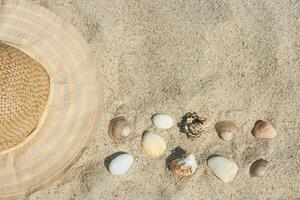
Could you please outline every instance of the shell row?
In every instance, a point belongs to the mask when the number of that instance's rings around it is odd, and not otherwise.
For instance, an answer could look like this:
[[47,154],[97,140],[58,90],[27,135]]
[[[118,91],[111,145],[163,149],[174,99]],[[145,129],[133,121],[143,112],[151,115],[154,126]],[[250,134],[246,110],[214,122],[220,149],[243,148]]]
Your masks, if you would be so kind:
[[[207,161],[207,165],[211,172],[219,179],[224,182],[230,182],[235,178],[238,172],[238,165],[233,161],[221,156],[216,155],[208,158]],[[167,145],[164,139],[160,135],[147,131],[142,135],[141,145],[145,154],[153,158],[157,158],[163,156],[165,153]],[[169,170],[181,177],[185,177],[194,174],[198,166],[196,159],[194,154],[185,154],[180,157],[172,161],[169,167]],[[111,138],[117,140],[121,140],[129,136],[131,132],[131,128],[126,118],[121,116],[111,120],[108,131]],[[133,164],[134,160],[133,156],[127,153],[125,153],[114,158],[110,163],[108,167],[109,172],[114,175],[121,175],[127,172]],[[229,141],[233,139],[235,135],[240,134],[240,127],[234,122],[229,120],[226,120],[215,123],[215,129],[219,137],[225,141]],[[206,119],[200,117],[195,113],[188,113],[186,116],[186,122],[184,127],[188,130],[187,134],[192,137],[197,137],[201,135],[204,129],[204,126]],[[257,138],[274,138],[276,135],[276,131],[269,121],[258,121],[254,126],[252,134]],[[164,114],[157,114],[152,117],[152,124],[157,128],[164,129],[168,129],[174,126],[175,123],[172,117]],[[253,177],[258,177],[262,176],[266,173],[268,166],[268,161],[261,159],[254,162],[250,168],[250,175]]]

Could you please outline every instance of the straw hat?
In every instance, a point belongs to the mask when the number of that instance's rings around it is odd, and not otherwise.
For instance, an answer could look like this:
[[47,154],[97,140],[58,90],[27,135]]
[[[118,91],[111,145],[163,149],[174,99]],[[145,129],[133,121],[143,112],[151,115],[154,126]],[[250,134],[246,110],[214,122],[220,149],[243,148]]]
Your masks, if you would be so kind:
[[87,44],[71,25],[46,9],[34,4],[21,0],[0,0],[0,199],[13,199],[17,197],[24,197],[54,181],[70,168],[78,159],[86,147],[92,134],[98,131],[100,121],[100,116],[102,108],[102,99],[101,77],[90,56]]

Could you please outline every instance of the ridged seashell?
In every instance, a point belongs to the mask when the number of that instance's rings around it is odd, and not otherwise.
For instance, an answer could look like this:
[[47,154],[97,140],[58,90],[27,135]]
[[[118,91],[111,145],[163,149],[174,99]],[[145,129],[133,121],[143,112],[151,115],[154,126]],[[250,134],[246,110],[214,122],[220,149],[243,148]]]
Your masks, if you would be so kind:
[[234,122],[227,120],[223,121],[221,121],[217,123],[216,123],[215,127],[216,131],[220,138],[221,138],[226,141],[229,141],[233,139],[234,135],[240,133],[240,128]]
[[158,135],[155,134],[150,132],[144,132],[141,144],[143,149],[145,153],[146,154],[151,157],[158,157],[162,156],[165,152],[166,148],[166,143],[163,138]]
[[236,163],[233,161],[229,160],[226,158],[219,156],[212,156],[207,160],[207,164],[209,168],[215,176],[219,179],[224,182],[228,182],[233,180],[236,176],[238,171],[238,167]]
[[259,177],[264,176],[265,172],[267,171],[268,165],[268,161],[263,159],[258,159],[260,160],[255,161],[250,168],[250,175],[253,177]]
[[174,126],[174,122],[173,118],[168,115],[164,114],[156,114],[152,117],[152,121],[155,127],[162,129],[168,129]]
[[109,125],[109,131],[108,129],[109,135],[112,139],[120,140],[127,137],[131,132],[131,129],[129,124],[126,119],[127,118],[120,116],[122,117],[119,117],[112,119]]
[[273,126],[269,122],[265,121],[261,121],[257,122],[255,126],[253,131],[253,135],[257,138],[264,138],[269,139],[273,138],[277,135],[276,131]]
[[193,174],[196,170],[198,166],[198,164],[195,158],[195,155],[193,154],[185,154],[180,158],[178,158],[172,161],[169,168],[171,169],[169,170],[176,174],[180,176],[189,176]]
[[204,131],[206,130],[206,126],[207,118],[198,116],[197,113],[193,112],[194,113],[185,113],[187,114],[183,117],[182,124],[182,130],[186,133],[188,137],[196,138],[201,136]]
[[108,168],[110,173],[114,175],[120,175],[124,174],[129,170],[132,165],[134,161],[134,159],[132,155],[125,153],[126,154],[122,154],[114,158],[109,164]]

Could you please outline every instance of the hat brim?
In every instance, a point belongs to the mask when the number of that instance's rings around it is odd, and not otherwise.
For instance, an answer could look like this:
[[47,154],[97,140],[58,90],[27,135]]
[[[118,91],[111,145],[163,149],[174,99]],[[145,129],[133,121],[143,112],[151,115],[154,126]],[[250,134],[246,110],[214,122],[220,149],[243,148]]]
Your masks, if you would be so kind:
[[45,8],[22,0],[2,0],[0,3],[0,41],[15,47],[23,51],[37,61],[44,67],[48,74],[50,79],[50,95],[43,115],[36,129],[25,141],[9,150],[4,151],[0,153],[0,199],[11,199],[26,196],[56,180],[59,177],[77,161],[86,147],[93,133],[96,133],[99,127],[102,108],[103,108],[103,91],[101,74],[95,65],[90,55],[87,44],[73,26]]

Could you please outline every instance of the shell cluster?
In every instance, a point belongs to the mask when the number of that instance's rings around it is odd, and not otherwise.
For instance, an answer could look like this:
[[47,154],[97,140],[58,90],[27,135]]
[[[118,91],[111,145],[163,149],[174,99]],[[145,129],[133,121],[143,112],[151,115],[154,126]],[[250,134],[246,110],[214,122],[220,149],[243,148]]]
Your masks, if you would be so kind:
[[[213,175],[223,182],[231,182],[237,175],[239,170],[238,165],[236,162],[220,155],[215,155],[207,158],[207,166]],[[161,157],[165,154],[167,147],[166,141],[159,135],[149,131],[145,131],[142,136],[141,141],[141,147],[146,155],[152,158],[157,158]],[[169,170],[180,177],[187,177],[193,175],[199,166],[194,154],[183,152],[184,154],[178,158],[173,160],[168,167]],[[188,113],[183,117],[182,128],[187,135],[194,138],[201,136],[207,127],[207,119],[204,117],[200,117],[195,113]],[[121,116],[111,120],[108,132],[110,137],[115,140],[121,140],[129,136],[131,132],[131,129],[129,124],[125,117]],[[127,153],[122,153],[109,162],[108,171],[114,175],[121,175],[126,173],[131,167],[134,161],[134,157]],[[229,141],[241,133],[241,129],[235,122],[228,120],[216,122],[215,129],[218,136],[225,141]],[[260,120],[256,123],[253,129],[252,134],[258,139],[267,139],[274,138],[277,134],[275,129],[270,122]],[[161,129],[169,129],[173,127],[176,121],[169,115],[157,113],[152,118],[152,122],[155,127]],[[252,164],[249,171],[251,177],[259,177],[264,176],[268,168],[269,162],[263,159],[259,159]]]
[[183,118],[183,124],[182,128],[184,132],[188,135],[188,137],[196,138],[201,136],[204,131],[206,130],[206,126],[207,118],[205,117],[200,117],[196,114],[198,113],[192,112],[194,113],[187,113]]

